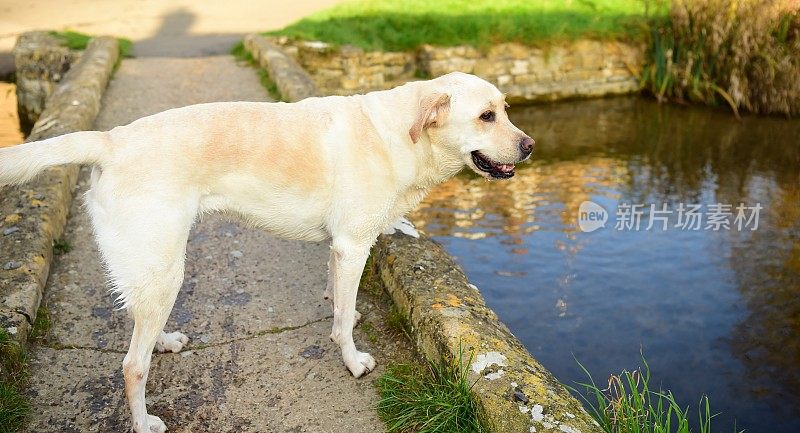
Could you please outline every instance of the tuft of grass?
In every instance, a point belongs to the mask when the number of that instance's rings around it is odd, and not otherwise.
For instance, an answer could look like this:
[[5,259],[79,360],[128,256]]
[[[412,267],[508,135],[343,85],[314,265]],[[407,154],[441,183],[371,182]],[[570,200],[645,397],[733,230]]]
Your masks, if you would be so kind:
[[236,60],[241,61],[247,62],[253,64],[256,62],[252,55],[244,46],[243,42],[239,41],[237,44],[232,47],[230,53]]
[[405,314],[394,304],[392,304],[386,316],[386,324],[389,328],[393,329],[398,332],[405,334],[409,339],[413,341],[411,337],[411,328]]
[[21,431],[28,413],[30,409],[27,401],[18,391],[15,386],[4,382],[0,382],[0,433],[11,433]]
[[[604,389],[598,386],[586,368],[578,361],[579,366],[587,376],[588,382],[577,384],[582,390],[567,386],[572,391],[580,396],[585,402],[589,412],[606,433],[631,433],[648,432],[671,433],[692,433],[690,410],[689,406],[680,406],[671,391],[651,388],[649,366],[642,356],[643,367],[632,371],[623,370],[620,374],[610,376]],[[712,414],[708,397],[702,396],[697,407],[697,433],[711,433],[711,420],[717,414]]]
[[368,322],[364,322],[359,326],[366,335],[368,339],[371,343],[376,343],[378,340],[378,336],[373,325]]
[[56,255],[62,255],[70,252],[73,248],[72,244],[68,240],[61,238],[63,239],[57,239],[53,241],[53,250]]
[[52,325],[52,321],[48,309],[43,305],[41,305],[37,310],[36,318],[33,324],[30,336],[30,340],[42,339],[46,339]]
[[256,68],[261,85],[265,88],[272,99],[276,101],[285,101],[279,90],[276,83],[271,78],[268,71],[260,66],[250,52],[246,49],[241,41],[232,48],[230,53],[236,60],[248,63],[252,67]]
[[133,44],[131,40],[126,38],[117,38],[119,46],[119,56],[122,58],[129,58],[133,56]]
[[27,360],[25,352],[8,334],[5,329],[0,329],[0,433],[9,433],[21,431],[30,408],[28,402],[20,393],[21,384],[25,380]]
[[27,356],[23,348],[17,342],[12,339],[5,329],[0,329],[0,378],[5,382],[19,382],[25,378],[25,370],[27,363]]
[[[792,0],[672,0],[668,17],[660,16],[651,18],[648,62],[641,76],[643,87],[658,99],[730,106],[737,118],[740,109],[760,113],[794,116],[800,114],[800,4]],[[667,5],[666,0],[650,0]]]
[[275,101],[285,101],[275,81],[271,79],[271,77],[266,69],[259,67],[257,71],[259,76],[260,83],[267,91],[271,98]]
[[501,42],[518,42],[531,45],[538,45],[556,40],[569,40],[586,37],[600,39],[639,39],[643,37],[638,24],[645,19],[645,5],[639,0],[594,0],[560,1],[498,0],[490,2],[477,2],[465,0],[443,0],[434,2],[426,0],[350,0],[306,17],[280,30],[267,33],[311,40],[319,40],[339,45],[350,44],[370,50],[413,50],[424,44],[445,46],[466,45],[484,47]]
[[[84,50],[93,36],[86,34],[69,30],[64,31],[53,31],[49,33],[59,38],[60,38],[68,48],[75,50]],[[133,46],[132,41],[126,38],[118,38],[119,54],[121,58],[131,57]]]
[[370,294],[373,298],[382,299],[385,295],[382,285],[376,272],[376,268],[372,254],[367,259],[363,270],[361,276],[359,284],[359,291],[365,291]]
[[450,364],[429,362],[426,366],[406,364],[397,364],[389,365],[386,371],[376,382],[381,397],[377,406],[379,417],[386,423],[388,433],[481,433],[486,431],[481,421],[479,410],[471,395],[472,384],[468,378],[469,361],[464,364],[461,354],[457,362]]
[[92,36],[83,33],[67,30],[65,31],[54,31],[50,32],[50,34],[57,37],[62,40],[64,45],[70,49],[75,50],[84,50],[87,46],[92,37]]

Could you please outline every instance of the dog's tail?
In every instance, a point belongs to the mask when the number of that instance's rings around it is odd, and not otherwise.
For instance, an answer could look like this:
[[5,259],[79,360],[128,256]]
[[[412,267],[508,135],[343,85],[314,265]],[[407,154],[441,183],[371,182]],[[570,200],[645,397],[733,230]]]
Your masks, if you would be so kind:
[[76,163],[97,165],[101,165],[110,151],[110,138],[108,132],[88,131],[81,131],[39,141],[31,142],[5,148],[0,148],[0,185],[15,184],[21,184],[26,182],[48,167],[64,164]]

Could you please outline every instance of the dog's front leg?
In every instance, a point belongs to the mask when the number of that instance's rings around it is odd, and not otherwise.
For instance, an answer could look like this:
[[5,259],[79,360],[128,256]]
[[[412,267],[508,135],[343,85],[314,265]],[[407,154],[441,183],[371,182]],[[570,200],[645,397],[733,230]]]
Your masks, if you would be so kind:
[[[323,294],[324,299],[330,302],[331,309],[334,310],[334,289],[336,277],[336,255],[331,245],[331,251],[328,263],[328,271],[326,288]],[[355,322],[358,323],[361,319],[361,313],[356,310],[355,313]]]
[[356,300],[359,282],[372,242],[358,242],[346,237],[333,238],[331,260],[333,272],[334,318],[331,339],[340,346],[344,362],[352,374],[357,378],[373,370],[375,366],[375,360],[367,353],[360,352],[356,349],[353,339],[352,333],[356,320]]
[[323,295],[325,300],[329,301],[333,310],[334,306],[334,289],[336,274],[336,255],[333,248],[332,244],[328,264],[328,275],[326,287]]

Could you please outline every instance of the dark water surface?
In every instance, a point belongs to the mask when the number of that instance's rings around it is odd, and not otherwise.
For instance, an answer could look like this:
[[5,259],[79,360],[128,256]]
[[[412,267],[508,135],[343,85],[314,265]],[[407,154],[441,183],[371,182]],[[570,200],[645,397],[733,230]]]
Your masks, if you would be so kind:
[[[800,433],[800,120],[749,117],[740,122],[725,112],[659,104],[636,98],[621,98],[527,107],[511,111],[512,120],[537,140],[533,161],[519,166],[517,176],[506,182],[489,182],[464,174],[436,189],[410,218],[454,255],[497,313],[529,350],[565,384],[585,379],[574,359],[580,360],[601,383],[609,374],[641,366],[640,349],[648,360],[656,383],[672,390],[694,415],[700,395],[709,394],[713,412],[723,412],[711,423],[715,432],[734,432],[734,423],[752,433]],[[610,211],[606,227],[587,234],[577,224],[579,204],[590,199]],[[615,230],[616,208],[621,203],[646,205],[640,230]],[[684,230],[675,227],[679,205],[704,204],[701,230]],[[731,229],[706,229],[709,203],[732,204]],[[762,206],[757,230],[738,230],[734,222],[737,205]],[[650,203],[660,209],[664,202],[672,213],[666,231],[660,222],[647,231]]]

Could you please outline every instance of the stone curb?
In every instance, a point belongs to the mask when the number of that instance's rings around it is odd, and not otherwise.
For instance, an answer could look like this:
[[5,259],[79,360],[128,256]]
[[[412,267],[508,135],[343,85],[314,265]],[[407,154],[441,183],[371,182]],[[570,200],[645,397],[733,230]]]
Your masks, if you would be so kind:
[[29,133],[43,111],[49,96],[53,93],[72,65],[76,64],[82,54],[82,50],[74,50],[69,48],[62,39],[46,31],[35,31],[25,33],[19,36],[13,50],[16,81],[17,106],[22,130]]
[[254,34],[246,35],[243,41],[244,45],[261,67],[267,70],[271,79],[275,82],[282,97],[288,102],[294,102],[319,94],[315,84],[308,73],[293,60],[289,55],[262,36]]
[[490,432],[503,433],[553,432],[570,433],[601,433],[601,429],[582,406],[552,374],[539,364],[485,303],[477,287],[471,284],[461,269],[439,245],[423,235],[417,238],[403,234],[381,235],[373,250],[373,261],[383,284],[395,303],[409,321],[416,345],[427,358],[468,364],[470,383],[474,382],[473,392]]
[[[564,433],[602,433],[601,429],[582,406],[552,374],[539,364],[485,303],[477,288],[469,282],[462,270],[440,246],[423,235],[418,238],[399,233],[390,235],[381,235],[372,250],[373,263],[386,290],[410,323],[416,346],[427,358],[446,362],[469,361],[469,379],[474,382],[473,393],[491,433],[506,433],[559,432]],[[289,57],[262,37],[251,35],[245,38],[245,46],[262,65],[266,63],[271,76],[278,86],[298,86],[298,93],[304,97],[315,95],[317,90],[313,83],[298,80],[289,84],[280,82],[285,78],[292,80],[299,75],[294,69],[285,73],[280,70],[287,63],[271,63],[273,59]],[[290,68],[300,67],[292,62]],[[289,98],[287,102],[300,100]]]
[[[32,328],[47,279],[53,254],[53,242],[60,237],[66,222],[78,173],[78,166],[58,166],[47,170],[25,185],[4,187],[0,192],[0,275],[0,324],[18,343],[24,345]],[[72,67],[49,98],[46,106],[27,141],[35,141],[77,131],[90,129],[99,111],[101,98],[118,58],[118,43],[115,38],[100,37],[92,39],[78,62]]]

